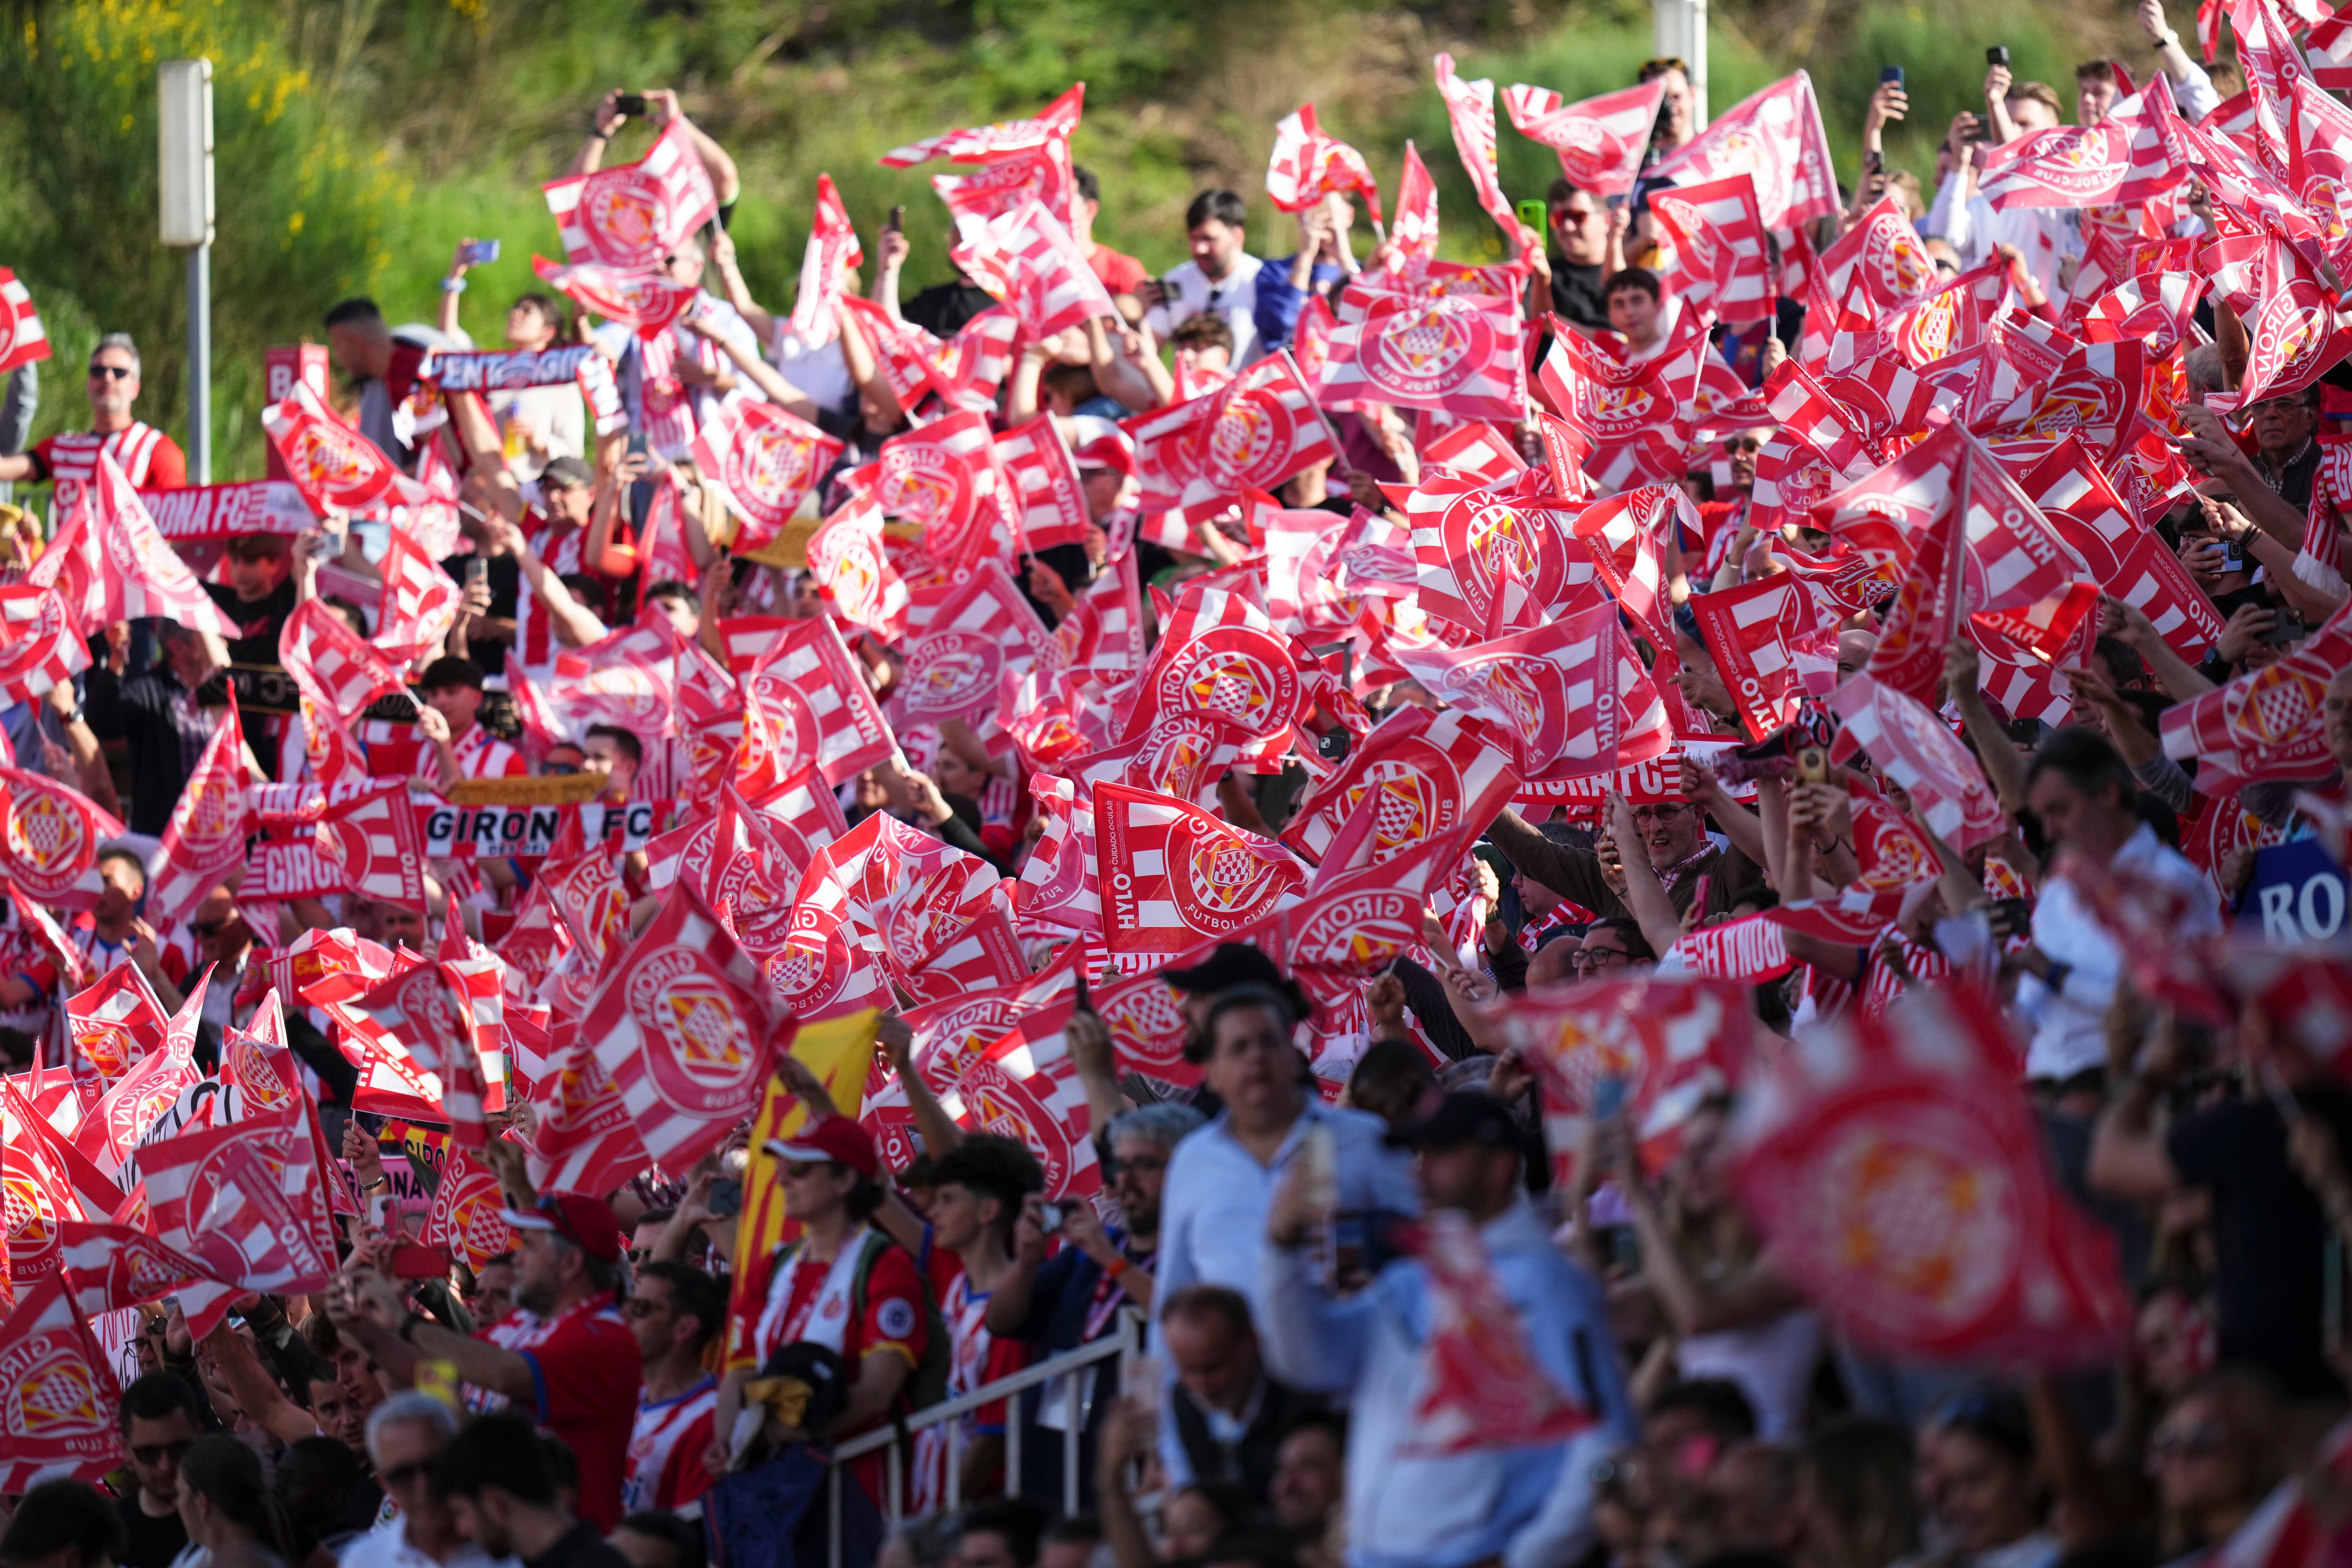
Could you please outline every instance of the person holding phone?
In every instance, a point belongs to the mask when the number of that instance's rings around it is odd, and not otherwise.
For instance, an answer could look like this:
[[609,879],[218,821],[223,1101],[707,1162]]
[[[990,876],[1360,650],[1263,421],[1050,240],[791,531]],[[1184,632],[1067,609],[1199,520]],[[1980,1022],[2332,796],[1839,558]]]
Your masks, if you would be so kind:
[[1155,341],[1165,341],[1179,322],[1203,310],[1223,315],[1234,334],[1235,367],[1244,369],[1265,353],[1256,321],[1259,276],[1267,264],[1246,252],[1246,205],[1239,194],[1220,188],[1200,193],[1187,207],[1185,218],[1191,258],[1155,281],[1149,279],[1139,286],[1138,298],[1149,307],[1144,322]]
[[[488,399],[500,428],[507,467],[526,488],[534,484],[549,461],[557,457],[583,458],[586,452],[585,410],[575,383],[500,391]],[[543,352],[562,342],[568,324],[568,314],[554,298],[535,289],[519,296],[505,314],[504,335],[508,348],[520,352]],[[459,307],[469,268],[496,260],[499,241],[460,238],[441,287],[444,292],[438,328],[454,342],[470,347],[473,342],[461,326]]]
[[593,112],[591,128],[568,173],[574,174],[591,174],[599,169],[613,140],[630,118],[645,118],[658,135],[673,121],[683,124],[710,177],[719,205],[719,226],[728,226],[742,184],[736,164],[724,148],[684,114],[674,89],[649,89],[635,94],[615,88],[604,93]]

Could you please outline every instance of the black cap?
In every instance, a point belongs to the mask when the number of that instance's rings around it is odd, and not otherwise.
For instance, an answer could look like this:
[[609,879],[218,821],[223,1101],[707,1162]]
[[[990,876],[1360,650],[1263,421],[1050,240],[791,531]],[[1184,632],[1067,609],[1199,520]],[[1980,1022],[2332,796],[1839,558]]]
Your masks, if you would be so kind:
[[1469,1142],[1519,1151],[1521,1140],[1507,1107],[1482,1090],[1456,1090],[1444,1095],[1431,1112],[1392,1133],[1388,1142],[1412,1148],[1454,1148]]
[[594,474],[586,462],[579,458],[566,455],[554,458],[542,469],[539,479],[543,489],[551,485],[574,487],[594,485]]
[[1191,967],[1162,970],[1161,978],[1180,992],[1201,995],[1215,995],[1243,987],[1263,987],[1287,997],[1294,1020],[1309,1020],[1316,1012],[1311,998],[1297,982],[1285,974],[1277,963],[1258,948],[1240,942],[1220,943],[1205,959]]

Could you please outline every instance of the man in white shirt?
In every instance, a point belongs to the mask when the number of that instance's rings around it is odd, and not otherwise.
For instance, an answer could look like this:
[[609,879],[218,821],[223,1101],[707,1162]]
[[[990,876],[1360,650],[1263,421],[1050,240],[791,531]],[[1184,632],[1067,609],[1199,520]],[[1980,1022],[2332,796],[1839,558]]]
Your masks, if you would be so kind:
[[1144,320],[1155,341],[1165,342],[1176,325],[1196,313],[1213,312],[1224,319],[1234,333],[1233,365],[1242,368],[1262,356],[1255,321],[1257,277],[1265,263],[1244,252],[1246,205],[1236,193],[1215,188],[1197,195],[1185,213],[1191,259],[1171,270],[1163,279],[1141,283],[1137,295],[1151,306]]
[[[2049,842],[2139,882],[2152,883],[2179,904],[2177,933],[2183,937],[2218,932],[2221,924],[2217,898],[2205,873],[2161,842],[2133,809],[2137,787],[2129,768],[2106,739],[2086,729],[2068,728],[2047,740],[2028,766],[2027,801]],[[2032,918],[2032,944],[2022,954],[2017,1005],[2035,1026],[2026,1066],[2027,1079],[2060,1084],[2105,1064],[2105,1022],[2122,968],[2122,952],[2064,871],[2047,880]]]
[[457,1419],[447,1405],[427,1394],[411,1391],[393,1394],[370,1414],[366,1430],[367,1449],[389,1506],[397,1510],[369,1532],[346,1545],[338,1558],[339,1568],[512,1568],[511,1560],[495,1559],[456,1531],[446,1504],[434,1496],[427,1480],[431,1462],[457,1430]]
[[2139,0],[2136,16],[2142,31],[2158,53],[2158,62],[2170,85],[2179,115],[2192,123],[2203,120],[2221,100],[2208,74],[2187,53],[2178,34],[2168,25],[2161,0]]
[[[1923,235],[1945,239],[1958,254],[1965,268],[1981,262],[1998,244],[2013,245],[2045,296],[2061,296],[2059,272],[2063,260],[2082,254],[2079,220],[2073,209],[2013,207],[1997,212],[1977,191],[1977,169],[1964,160],[1940,185],[1929,214],[1921,226]],[[2061,124],[2061,107],[2055,89],[2038,82],[2014,83],[2007,65],[1991,65],[1986,72],[1985,95],[1992,145],[2003,145]],[[1964,135],[1967,129],[1956,121],[1955,132]]]

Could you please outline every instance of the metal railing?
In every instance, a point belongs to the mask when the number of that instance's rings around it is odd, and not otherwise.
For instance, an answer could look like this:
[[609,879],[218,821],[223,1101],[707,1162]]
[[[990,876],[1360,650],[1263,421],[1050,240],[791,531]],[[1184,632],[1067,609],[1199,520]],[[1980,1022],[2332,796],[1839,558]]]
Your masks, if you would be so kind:
[[[1127,1381],[1126,1362],[1142,1354],[1144,1321],[1140,1313],[1126,1309],[1119,1313],[1115,1331],[1106,1337],[990,1383],[968,1394],[940,1402],[835,1447],[828,1477],[828,1551],[831,1568],[841,1568],[843,1549],[841,1533],[843,1471],[849,1461],[887,1448],[885,1522],[894,1523],[905,1517],[906,1459],[913,1445],[900,1443],[921,1430],[944,1426],[947,1447],[944,1508],[961,1507],[963,1438],[961,1416],[1063,1377],[1062,1513],[1077,1513],[1080,1490],[1080,1453],[1087,1420],[1086,1379],[1077,1374],[1109,1360],[1120,1362],[1120,1386]],[[1024,1424],[1017,1403],[1008,1403],[1004,1434],[1005,1496],[1016,1494],[1021,1481]]]

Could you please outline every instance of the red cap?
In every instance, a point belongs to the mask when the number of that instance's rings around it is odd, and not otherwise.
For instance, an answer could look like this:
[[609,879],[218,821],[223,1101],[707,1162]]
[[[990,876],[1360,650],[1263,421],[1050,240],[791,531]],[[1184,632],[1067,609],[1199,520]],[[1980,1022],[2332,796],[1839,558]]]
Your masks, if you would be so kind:
[[575,1245],[590,1256],[607,1262],[617,1262],[625,1252],[626,1237],[610,1206],[601,1199],[582,1194],[552,1193],[541,1194],[530,1211],[502,1210],[502,1215],[511,1228],[552,1233]]
[[804,1126],[787,1140],[770,1140],[763,1145],[765,1152],[782,1160],[801,1163],[828,1162],[844,1165],[869,1178],[879,1179],[882,1163],[875,1140],[861,1125],[847,1117],[831,1116]]

